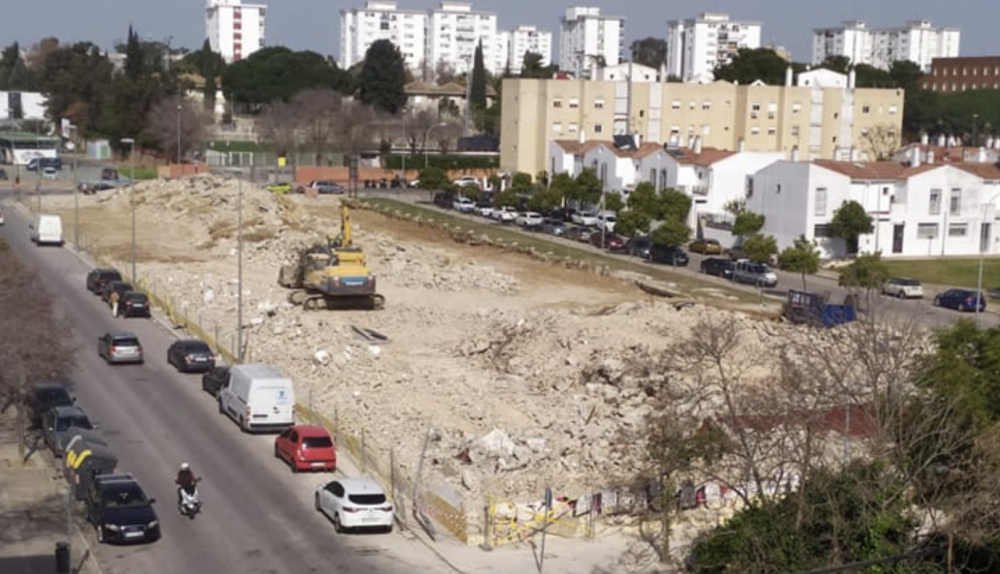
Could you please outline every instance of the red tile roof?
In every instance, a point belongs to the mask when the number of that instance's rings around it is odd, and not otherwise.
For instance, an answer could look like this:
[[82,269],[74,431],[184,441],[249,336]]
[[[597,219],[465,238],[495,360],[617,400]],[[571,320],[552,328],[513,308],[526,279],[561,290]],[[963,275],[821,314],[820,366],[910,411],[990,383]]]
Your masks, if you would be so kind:
[[986,180],[1000,180],[1000,168],[994,163],[959,162],[924,164],[914,167],[904,163],[892,161],[874,162],[860,162],[825,160],[814,160],[813,164],[845,175],[854,180],[905,180],[922,173],[949,166],[974,174]]

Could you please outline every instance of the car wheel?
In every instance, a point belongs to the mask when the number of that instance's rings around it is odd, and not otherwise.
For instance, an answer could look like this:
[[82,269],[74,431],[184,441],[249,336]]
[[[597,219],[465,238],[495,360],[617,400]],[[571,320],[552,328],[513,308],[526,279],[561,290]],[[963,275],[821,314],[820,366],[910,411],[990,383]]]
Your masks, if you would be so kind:
[[289,464],[291,468],[292,473],[295,474],[299,473],[300,469],[298,467],[297,463],[292,459]]
[[324,513],[323,512],[320,501],[320,496],[318,493],[314,495],[314,506],[316,511],[322,513]]
[[275,444],[274,451],[274,458],[280,459],[281,458],[280,456],[278,447]]
[[221,397],[217,399],[218,408],[218,412],[221,414],[225,414],[225,411],[222,402]]
[[939,296],[936,296],[933,301],[933,305],[936,306],[940,307],[941,305],[941,301]]
[[340,533],[344,532],[344,528],[339,517],[339,513],[334,513],[333,520],[335,532]]
[[906,298],[905,297],[905,293],[903,291],[899,291],[897,294],[897,298],[902,299]]
[[104,545],[105,541],[104,528],[99,525],[95,525],[96,535],[97,542]]

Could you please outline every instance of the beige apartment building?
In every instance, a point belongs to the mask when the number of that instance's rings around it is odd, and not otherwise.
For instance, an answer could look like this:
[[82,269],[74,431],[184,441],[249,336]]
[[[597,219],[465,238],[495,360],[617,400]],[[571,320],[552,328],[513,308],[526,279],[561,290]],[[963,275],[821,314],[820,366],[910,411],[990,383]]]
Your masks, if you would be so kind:
[[703,147],[735,151],[785,152],[787,159],[864,159],[871,156],[872,141],[880,134],[898,138],[902,131],[903,90],[855,88],[853,74],[845,75],[823,69],[800,73],[795,82],[790,68],[784,85],[747,84],[739,85],[721,81],[708,84],[547,79],[508,79],[504,81],[501,135],[501,169],[532,174],[551,170],[546,161],[549,140],[612,140],[614,135],[637,134],[642,141],[689,148],[698,137]]

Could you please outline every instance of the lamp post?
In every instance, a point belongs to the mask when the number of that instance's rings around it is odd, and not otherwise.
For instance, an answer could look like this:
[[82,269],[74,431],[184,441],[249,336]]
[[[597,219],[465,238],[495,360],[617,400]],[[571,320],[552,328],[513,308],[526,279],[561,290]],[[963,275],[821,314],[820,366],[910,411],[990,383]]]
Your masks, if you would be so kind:
[[406,111],[402,110],[402,131],[404,143],[404,152],[401,157],[401,177],[403,180],[404,189],[406,186],[406,156],[409,150],[408,141],[406,135]]
[[135,164],[134,159],[134,152],[135,142],[134,138],[122,138],[120,143],[129,145],[130,165],[130,194],[131,216],[131,278],[133,282],[137,282],[136,267],[136,222],[135,218],[134,183]]
[[978,149],[978,119],[979,115],[975,112],[973,115],[973,147]]
[[[984,261],[983,239],[981,236],[980,241],[980,250],[978,266],[978,276],[976,296],[975,320],[977,325],[979,324],[983,281]],[[990,200],[983,205],[983,215],[981,225],[986,226],[986,215],[987,209],[1000,195],[999,193],[993,196]],[[992,224],[990,224],[990,231],[989,235],[992,235]],[[987,243],[989,243],[989,236],[986,236]]]
[[176,151],[177,163],[181,165],[181,117],[182,105],[178,104],[176,108],[177,112],[176,123],[177,136]]
[[443,126],[447,126],[448,124],[444,122],[440,122],[431,126],[426,130],[424,140],[424,168],[428,168],[428,160],[427,143],[429,139],[429,135],[434,128]]
[[75,149],[75,143],[72,136],[76,134],[76,126],[71,124],[68,128],[71,135],[70,140],[74,145],[72,162],[72,166],[74,183],[74,244],[79,251],[80,247],[79,236],[79,182],[77,168],[77,156],[78,150]]
[[242,363],[244,358],[244,347],[242,331],[243,329],[243,235],[242,231],[243,223],[242,190],[242,178],[237,173],[238,193],[237,201],[238,221],[237,231],[238,243],[238,276],[237,285],[238,289],[237,298],[237,320],[238,324],[237,335],[237,341],[238,345],[237,354],[237,358],[238,362]]

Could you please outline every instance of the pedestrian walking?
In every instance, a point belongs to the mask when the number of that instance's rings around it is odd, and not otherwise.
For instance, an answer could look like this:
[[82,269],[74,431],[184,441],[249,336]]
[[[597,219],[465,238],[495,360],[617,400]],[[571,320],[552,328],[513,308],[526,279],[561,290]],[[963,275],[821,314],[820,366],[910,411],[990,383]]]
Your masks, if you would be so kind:
[[118,317],[118,311],[119,301],[120,297],[117,290],[113,290],[109,298],[113,317]]

